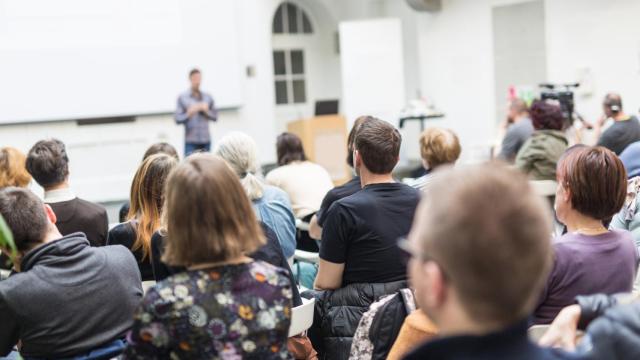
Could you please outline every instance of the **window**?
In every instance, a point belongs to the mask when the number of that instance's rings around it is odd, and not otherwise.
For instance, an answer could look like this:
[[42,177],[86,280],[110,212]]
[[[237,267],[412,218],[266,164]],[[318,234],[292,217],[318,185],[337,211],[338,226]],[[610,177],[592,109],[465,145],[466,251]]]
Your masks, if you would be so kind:
[[290,50],[276,50],[273,52],[274,74],[275,82],[276,104],[280,105],[289,104],[306,103],[305,71],[304,60],[304,51],[297,49]]
[[283,2],[278,8],[273,19],[272,30],[274,34],[312,34],[313,30],[308,15],[298,6],[290,2]]

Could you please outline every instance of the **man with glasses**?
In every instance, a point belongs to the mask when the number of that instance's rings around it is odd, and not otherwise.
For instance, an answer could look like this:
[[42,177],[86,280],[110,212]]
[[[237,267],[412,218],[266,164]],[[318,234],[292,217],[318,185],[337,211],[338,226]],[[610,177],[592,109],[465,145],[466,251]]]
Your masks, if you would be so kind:
[[400,244],[412,257],[408,266],[410,280],[420,307],[439,328],[439,339],[425,343],[408,355],[404,359],[561,359],[575,358],[555,350],[539,348],[527,339],[528,319],[538,298],[551,266],[551,216],[542,200],[532,192],[524,176],[499,165],[492,164],[461,170],[453,170],[438,177],[429,188],[420,205],[413,223],[408,243]]

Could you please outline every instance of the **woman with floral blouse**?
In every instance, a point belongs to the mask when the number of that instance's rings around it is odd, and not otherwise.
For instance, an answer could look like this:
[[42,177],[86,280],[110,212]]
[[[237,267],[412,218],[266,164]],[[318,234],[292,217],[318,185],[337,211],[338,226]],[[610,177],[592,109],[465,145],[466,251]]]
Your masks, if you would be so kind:
[[291,316],[291,284],[286,271],[261,261],[254,261],[246,256],[265,242],[250,203],[237,177],[223,160],[211,154],[197,154],[189,157],[171,173],[167,183],[166,216],[167,245],[162,260],[168,264],[187,267],[187,271],[171,276],[148,291],[135,317],[135,323],[128,337],[128,345],[123,358],[141,359],[291,359],[286,343]]

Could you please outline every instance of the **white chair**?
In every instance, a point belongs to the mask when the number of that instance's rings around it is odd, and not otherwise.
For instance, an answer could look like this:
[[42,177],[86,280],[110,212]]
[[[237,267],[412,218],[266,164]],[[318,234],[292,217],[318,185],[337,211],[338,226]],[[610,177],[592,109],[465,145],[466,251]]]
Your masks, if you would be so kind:
[[296,228],[301,231],[309,231],[310,224],[308,222],[304,222],[301,220],[296,218],[295,223],[296,221]]
[[557,186],[557,182],[552,180],[531,180],[530,184],[537,195],[545,197],[555,196]]
[[9,277],[10,273],[10,272],[11,271],[7,270],[0,269],[0,280],[3,280]]
[[319,261],[319,253],[315,252],[312,252],[296,249],[293,258],[295,259],[294,260],[311,263],[318,263]]
[[288,335],[290,337],[298,335],[310,328],[313,323],[314,309],[315,303],[315,299],[308,299],[302,298],[303,304],[292,309],[291,323]]
[[142,283],[143,293],[146,294],[148,290],[152,287],[156,285],[156,281],[143,281]]
[[550,325],[532,325],[528,330],[528,336],[531,341],[535,343],[538,343],[539,341],[549,328]]

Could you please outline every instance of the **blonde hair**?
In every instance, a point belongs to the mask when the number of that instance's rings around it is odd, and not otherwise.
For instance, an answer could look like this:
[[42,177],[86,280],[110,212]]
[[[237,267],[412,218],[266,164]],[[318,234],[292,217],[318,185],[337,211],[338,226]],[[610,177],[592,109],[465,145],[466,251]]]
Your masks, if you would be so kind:
[[131,249],[133,252],[142,248],[143,259],[147,257],[150,253],[150,239],[154,232],[159,229],[161,221],[161,216],[163,209],[165,183],[170,173],[176,166],[178,162],[174,157],[166,154],[156,154],[145,159],[138,169],[135,175],[131,186],[130,199],[130,208],[126,219],[135,221],[134,226],[136,230],[136,239]]
[[254,140],[249,136],[241,132],[231,132],[222,138],[218,143],[215,150],[215,154],[223,158],[234,171],[238,177],[250,200],[260,199],[263,196],[264,186],[259,176],[259,170],[257,158],[257,146]]
[[166,228],[167,242],[162,261],[173,266],[187,266],[212,262],[226,261],[254,251],[266,242],[249,200],[236,175],[223,159],[215,155],[202,153],[190,156],[170,174],[166,187]]
[[16,148],[10,147],[4,147],[0,149],[0,188],[12,186],[19,187],[26,187],[30,182],[32,178],[26,168],[26,156]]
[[457,136],[452,130],[433,127],[425,130],[420,137],[420,147],[422,159],[426,161],[431,169],[435,168],[441,165],[448,164],[454,164],[459,158],[461,151],[461,147]]

